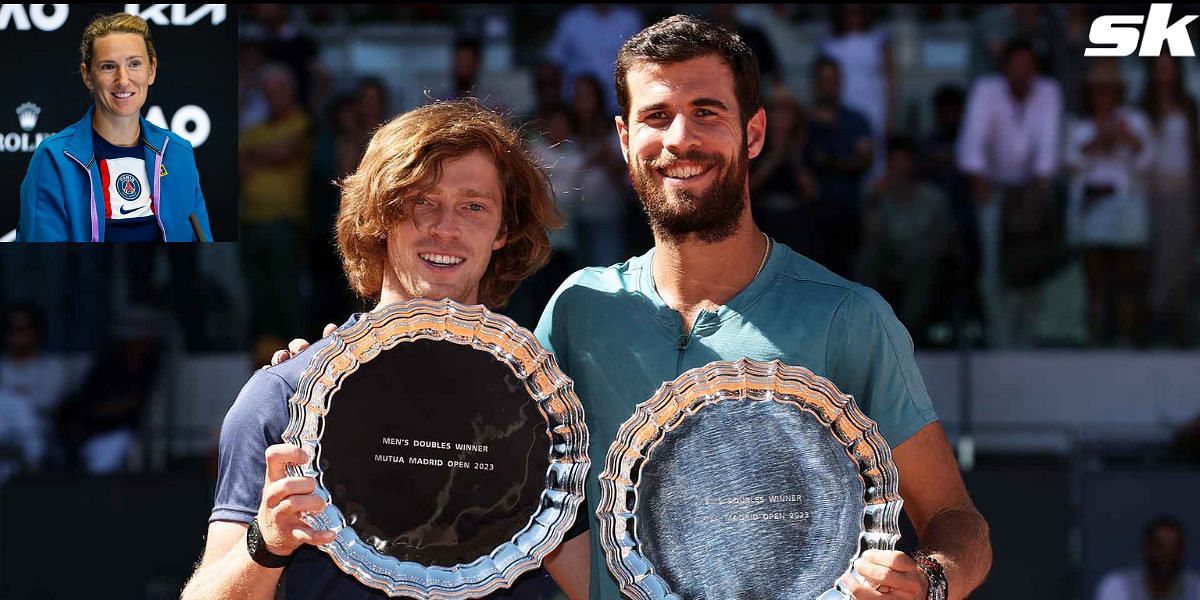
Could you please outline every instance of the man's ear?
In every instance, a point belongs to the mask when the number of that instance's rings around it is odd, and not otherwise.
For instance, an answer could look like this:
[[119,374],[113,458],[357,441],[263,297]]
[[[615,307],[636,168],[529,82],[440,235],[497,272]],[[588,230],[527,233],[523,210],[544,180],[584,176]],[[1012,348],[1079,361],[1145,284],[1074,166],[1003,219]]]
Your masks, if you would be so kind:
[[507,244],[507,226],[502,225],[492,246],[492,250],[495,251],[499,250]]
[[752,159],[757,157],[761,152],[765,142],[766,127],[767,117],[764,108],[760,107],[752,117],[746,126],[746,141],[748,153],[748,158]]
[[622,116],[618,115],[615,118],[615,123],[619,137],[622,155],[626,163],[629,164],[630,157],[628,153],[629,139],[628,129]]

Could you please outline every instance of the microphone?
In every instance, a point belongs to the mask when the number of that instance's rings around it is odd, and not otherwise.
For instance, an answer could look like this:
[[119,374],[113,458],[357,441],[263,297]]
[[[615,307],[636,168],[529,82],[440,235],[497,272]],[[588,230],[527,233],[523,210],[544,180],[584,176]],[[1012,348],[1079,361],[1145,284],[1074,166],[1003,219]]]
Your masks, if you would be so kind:
[[196,213],[190,213],[188,217],[193,229],[195,235],[198,241],[203,242],[209,242],[210,240],[206,239],[205,235],[195,214]]

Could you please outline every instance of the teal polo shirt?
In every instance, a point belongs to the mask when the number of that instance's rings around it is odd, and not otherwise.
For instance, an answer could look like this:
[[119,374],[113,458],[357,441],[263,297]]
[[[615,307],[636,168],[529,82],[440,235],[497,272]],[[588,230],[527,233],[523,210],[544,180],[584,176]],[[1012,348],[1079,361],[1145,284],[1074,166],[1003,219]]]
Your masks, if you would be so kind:
[[701,311],[690,332],[683,330],[681,315],[663,302],[654,285],[651,266],[655,250],[608,268],[587,268],[573,274],[559,288],[544,311],[535,332],[539,342],[552,351],[564,372],[572,378],[589,426],[591,467],[586,486],[588,518],[591,530],[590,598],[619,599],[618,589],[605,564],[595,512],[600,498],[599,480],[608,450],[621,424],[662,385],[686,371],[719,360],[754,359],[804,367],[831,380],[842,392],[852,396],[893,449],[937,417],[914,359],[912,340],[889,306],[874,290],[840,277],[777,241],[760,275],[718,311]]

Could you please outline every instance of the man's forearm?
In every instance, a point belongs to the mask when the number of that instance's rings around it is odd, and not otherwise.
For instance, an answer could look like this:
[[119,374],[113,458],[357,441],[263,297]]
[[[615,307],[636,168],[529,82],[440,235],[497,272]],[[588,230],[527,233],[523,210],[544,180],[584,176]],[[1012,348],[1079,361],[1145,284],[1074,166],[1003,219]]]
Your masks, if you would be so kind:
[[241,542],[237,544],[218,560],[196,570],[181,594],[181,600],[219,600],[223,599],[270,600],[274,598],[278,583],[284,569],[263,567],[252,560],[246,550],[244,535]]
[[954,600],[964,599],[982,583],[990,569],[992,558],[988,525],[978,511],[971,507],[945,510],[934,515],[919,536],[921,551],[930,555],[943,565],[949,584],[949,599]]

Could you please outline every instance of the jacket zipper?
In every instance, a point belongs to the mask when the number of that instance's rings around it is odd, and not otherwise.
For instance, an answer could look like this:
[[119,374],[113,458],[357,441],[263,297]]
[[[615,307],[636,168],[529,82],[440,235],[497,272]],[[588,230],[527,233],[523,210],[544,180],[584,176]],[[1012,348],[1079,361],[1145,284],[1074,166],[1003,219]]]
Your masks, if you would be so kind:
[[91,227],[91,242],[99,242],[99,236],[97,219],[96,214],[96,204],[91,173],[89,168],[83,164],[84,163],[64,149],[64,154],[80,165],[88,176],[88,183]]
[[161,166],[163,157],[170,137],[166,137],[163,141],[163,147],[161,153],[156,153],[154,169],[154,182],[153,199],[155,216],[162,235],[162,242],[168,242],[167,237],[161,216],[160,188]]

